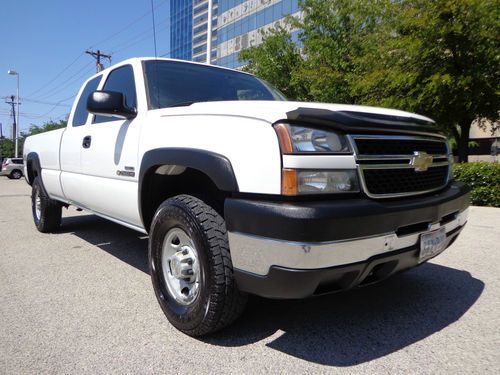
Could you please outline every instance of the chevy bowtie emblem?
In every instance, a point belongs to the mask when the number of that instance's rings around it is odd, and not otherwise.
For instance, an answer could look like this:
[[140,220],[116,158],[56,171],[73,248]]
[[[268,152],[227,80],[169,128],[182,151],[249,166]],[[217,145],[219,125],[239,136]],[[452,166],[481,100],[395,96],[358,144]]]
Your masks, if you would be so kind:
[[416,172],[422,172],[427,170],[432,164],[433,160],[433,156],[429,155],[425,152],[421,151],[415,151],[411,159],[409,164],[413,166]]

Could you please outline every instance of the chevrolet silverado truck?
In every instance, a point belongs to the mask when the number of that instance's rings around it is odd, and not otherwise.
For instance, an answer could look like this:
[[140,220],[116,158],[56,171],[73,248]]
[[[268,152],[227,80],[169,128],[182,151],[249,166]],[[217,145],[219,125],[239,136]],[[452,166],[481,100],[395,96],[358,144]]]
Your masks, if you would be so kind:
[[243,72],[203,64],[156,58],[133,58],[106,69],[87,80],[78,93],[65,128],[29,137],[24,144],[25,176],[32,189],[32,214],[37,230],[52,233],[61,225],[61,208],[72,205],[148,235],[149,268],[156,297],[168,320],[178,329],[191,336],[207,335],[232,323],[243,310],[248,294],[278,299],[302,298],[340,291],[380,281],[396,273],[420,265],[443,251],[455,240],[467,221],[468,188],[452,179],[452,155],[445,137],[438,133],[432,119],[403,111],[371,107],[287,101],[283,95],[263,80]]

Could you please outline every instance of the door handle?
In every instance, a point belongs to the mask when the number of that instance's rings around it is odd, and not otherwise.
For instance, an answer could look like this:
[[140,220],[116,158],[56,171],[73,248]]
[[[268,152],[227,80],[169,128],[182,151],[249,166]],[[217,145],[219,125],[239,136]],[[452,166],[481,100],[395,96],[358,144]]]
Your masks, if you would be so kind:
[[83,148],[90,148],[91,144],[91,136],[85,136],[83,139],[83,140],[82,144]]

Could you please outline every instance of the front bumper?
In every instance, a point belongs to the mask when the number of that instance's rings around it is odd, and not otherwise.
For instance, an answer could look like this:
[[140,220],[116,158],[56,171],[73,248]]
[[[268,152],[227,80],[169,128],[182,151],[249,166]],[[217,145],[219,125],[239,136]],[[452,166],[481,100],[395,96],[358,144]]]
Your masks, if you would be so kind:
[[468,189],[464,184],[455,183],[445,190],[430,196],[393,201],[375,201],[367,199],[346,199],[337,201],[296,203],[284,202],[262,202],[250,200],[228,199],[225,205],[225,213],[232,259],[236,280],[241,290],[271,298],[300,298],[350,288],[359,284],[373,282],[419,264],[420,235],[428,231],[445,227],[447,235],[446,247],[452,243],[467,221]]

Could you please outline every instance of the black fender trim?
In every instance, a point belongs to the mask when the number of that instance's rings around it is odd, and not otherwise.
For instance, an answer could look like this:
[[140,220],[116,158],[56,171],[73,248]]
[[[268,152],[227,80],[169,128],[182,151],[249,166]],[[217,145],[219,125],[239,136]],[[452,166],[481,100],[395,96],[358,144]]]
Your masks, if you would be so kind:
[[213,152],[204,150],[187,148],[161,148],[148,151],[143,155],[139,173],[139,188],[138,190],[139,210],[142,222],[146,226],[142,205],[143,183],[147,173],[155,166],[168,165],[176,165],[197,170],[205,174],[212,180],[219,190],[229,192],[239,192],[237,181],[230,161],[224,156]]
[[27,173],[25,177],[30,187],[33,183],[34,179],[38,176],[40,180],[40,185],[43,192],[45,196],[49,196],[45,188],[42,177],[42,170],[41,165],[38,154],[34,152],[30,152],[26,157],[26,162],[25,160]]
[[41,172],[42,170],[41,165],[38,154],[34,152],[30,152],[26,157],[26,162],[25,160],[26,166],[27,174],[26,178],[30,186],[33,182],[36,176],[41,176]]

